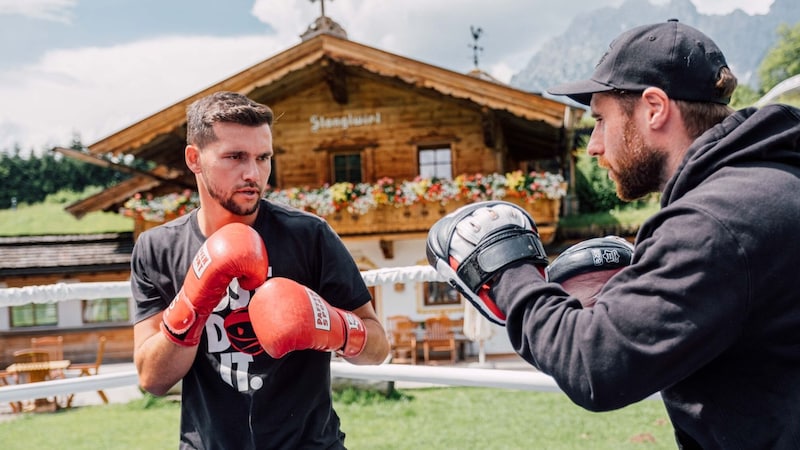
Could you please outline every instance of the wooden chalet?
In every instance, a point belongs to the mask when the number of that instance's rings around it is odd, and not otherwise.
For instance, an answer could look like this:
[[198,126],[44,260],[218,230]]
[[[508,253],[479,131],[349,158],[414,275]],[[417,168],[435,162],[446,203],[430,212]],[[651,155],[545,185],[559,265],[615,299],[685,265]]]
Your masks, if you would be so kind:
[[[271,184],[280,189],[302,186],[320,186],[342,181],[374,183],[384,177],[409,181],[431,169],[437,176],[454,177],[460,174],[483,174],[538,170],[566,174],[570,173],[573,132],[584,110],[497,82],[481,72],[458,73],[348,40],[343,29],[323,14],[303,35],[301,43],[246,69],[89,146],[87,152],[57,149],[69,156],[104,165],[114,165],[101,158],[105,155],[129,155],[154,163],[150,172],[115,166],[133,175],[130,179],[66,208],[77,217],[96,210],[116,211],[135,194],[158,196],[196,188],[194,176],[184,164],[187,105],[218,90],[236,91],[273,108],[276,118],[273,128],[274,157]],[[428,228],[449,209],[436,206],[411,210],[377,210],[359,218],[342,215],[325,217],[338,232],[362,270],[425,264],[424,242]],[[463,315],[463,300],[433,282],[373,287],[375,305],[380,317],[404,313],[420,321],[431,315],[445,313],[457,317]],[[553,231],[559,215],[559,200],[540,202],[533,213],[545,230]],[[487,345],[487,352],[511,352],[506,339],[498,339],[498,348]],[[140,219],[136,232],[146,227]]]

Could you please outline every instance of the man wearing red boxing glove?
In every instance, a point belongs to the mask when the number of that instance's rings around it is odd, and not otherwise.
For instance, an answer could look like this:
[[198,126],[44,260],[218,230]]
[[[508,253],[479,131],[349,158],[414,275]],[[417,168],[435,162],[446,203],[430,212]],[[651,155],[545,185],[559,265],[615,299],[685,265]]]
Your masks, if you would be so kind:
[[[330,226],[319,217],[262,199],[271,170],[272,144],[272,113],[269,108],[233,92],[219,92],[192,102],[187,113],[186,164],[196,175],[201,208],[139,235],[132,256],[132,292],[137,305],[133,355],[143,389],[160,396],[182,380],[180,449],[344,448],[344,434],[332,405],[330,386],[330,363],[333,350],[355,364],[378,364],[385,360],[390,347],[370,301],[370,294],[350,254]],[[313,335],[312,342],[279,345],[288,353],[270,355],[261,344],[253,329],[261,329],[247,307],[254,307],[258,317],[286,316],[280,311],[299,302],[271,295],[285,284],[302,289],[279,289],[278,294],[314,292],[315,321],[306,323],[302,319],[273,325],[297,328],[300,336]],[[264,281],[263,294],[280,303],[274,312],[259,312],[258,302],[250,306],[251,298]],[[322,331],[316,324],[328,313],[330,331]]]

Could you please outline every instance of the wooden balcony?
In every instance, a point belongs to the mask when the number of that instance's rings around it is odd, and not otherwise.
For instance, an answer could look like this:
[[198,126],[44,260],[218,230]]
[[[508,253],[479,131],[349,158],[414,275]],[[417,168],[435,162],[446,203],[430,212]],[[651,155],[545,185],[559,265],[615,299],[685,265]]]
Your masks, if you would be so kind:
[[[443,204],[423,202],[401,207],[382,205],[362,215],[339,212],[323,217],[341,237],[358,237],[387,239],[393,236],[424,237],[432,225],[445,215],[466,204],[462,199]],[[531,203],[517,197],[508,197],[503,199],[516,204],[527,210],[535,220],[543,243],[550,244],[555,237],[560,212],[560,199],[551,200],[541,199]],[[141,232],[163,222],[146,221],[141,217],[134,217],[135,221],[134,233],[136,237]],[[167,220],[174,218],[169,216]]]
[[[442,217],[468,203],[464,201],[450,201],[445,204],[433,203],[417,203],[410,206],[399,207],[382,205],[364,215],[350,214],[343,212],[337,213],[324,217],[341,237],[404,234],[426,234],[432,225]],[[555,236],[559,216],[560,200],[540,200],[530,203],[516,197],[503,199],[516,204],[527,210],[536,221],[542,241],[546,244],[551,243]]]

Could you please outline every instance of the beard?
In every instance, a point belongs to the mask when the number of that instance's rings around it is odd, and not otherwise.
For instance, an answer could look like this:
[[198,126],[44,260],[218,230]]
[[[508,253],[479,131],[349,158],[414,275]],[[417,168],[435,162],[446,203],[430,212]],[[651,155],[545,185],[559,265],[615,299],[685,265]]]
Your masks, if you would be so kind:
[[[216,186],[206,174],[202,171],[202,176],[209,194],[211,198],[215,200],[225,209],[234,215],[243,216],[247,216],[253,214],[258,210],[259,204],[258,200],[251,205],[239,205],[234,199],[232,194],[228,194]],[[248,183],[233,189],[252,188],[257,189],[260,193],[259,198],[263,196],[264,190],[259,187],[256,183]]]
[[628,119],[623,132],[623,144],[617,166],[612,168],[606,159],[601,156],[598,159],[598,165],[613,172],[616,183],[616,193],[619,198],[625,201],[632,201],[661,190],[663,173],[666,163],[666,153],[661,149],[647,145],[633,122]]

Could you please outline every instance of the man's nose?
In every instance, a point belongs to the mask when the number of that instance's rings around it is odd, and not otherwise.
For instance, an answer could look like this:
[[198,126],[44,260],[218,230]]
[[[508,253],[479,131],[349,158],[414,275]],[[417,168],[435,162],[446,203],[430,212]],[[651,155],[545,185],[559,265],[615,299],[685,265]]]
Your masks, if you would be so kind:
[[244,168],[242,176],[246,180],[253,180],[258,178],[259,170],[258,164],[256,160],[252,158],[248,158],[248,160],[244,164]]
[[602,140],[598,137],[595,129],[592,133],[586,148],[588,156],[597,157],[603,154],[604,150],[602,144]]

